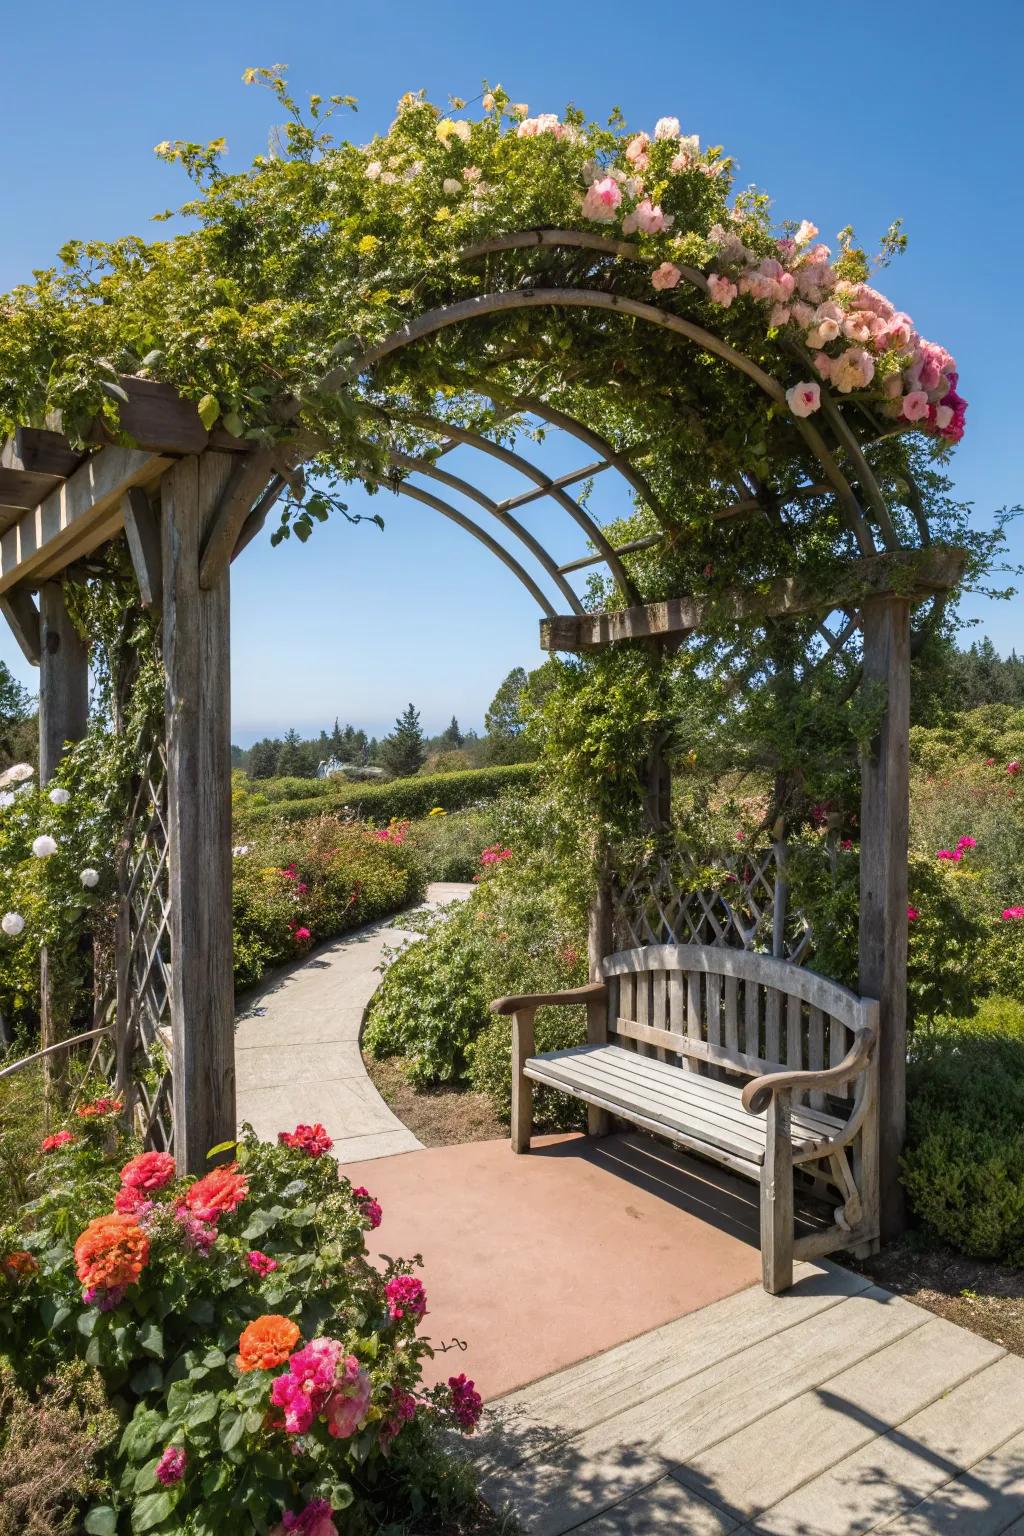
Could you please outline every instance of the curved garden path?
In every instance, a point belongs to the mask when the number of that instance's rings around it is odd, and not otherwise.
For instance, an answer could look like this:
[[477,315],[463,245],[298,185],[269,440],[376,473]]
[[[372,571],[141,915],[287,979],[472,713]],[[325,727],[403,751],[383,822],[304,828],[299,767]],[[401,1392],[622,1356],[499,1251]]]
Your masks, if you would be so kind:
[[[307,958],[273,975],[239,1010],[235,1046],[239,1121],[250,1121],[261,1139],[275,1140],[278,1132],[301,1123],[321,1122],[334,1142],[334,1154],[342,1164],[418,1149],[422,1144],[386,1105],[366,1073],[359,1044],[364,1012],[381,979],[379,968],[384,951],[418,937],[402,927],[402,915],[373,924],[317,947]],[[467,897],[473,885],[436,882],[427,887],[425,907],[434,908]]]

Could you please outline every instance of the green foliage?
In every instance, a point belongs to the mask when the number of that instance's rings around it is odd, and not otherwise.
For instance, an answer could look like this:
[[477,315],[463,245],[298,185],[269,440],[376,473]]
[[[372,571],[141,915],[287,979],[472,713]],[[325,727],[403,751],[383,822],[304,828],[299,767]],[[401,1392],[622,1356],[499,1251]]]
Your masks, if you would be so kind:
[[902,1174],[917,1219],[931,1237],[946,1242],[970,1256],[1024,1264],[1024,1010],[1018,1002],[993,996],[971,1018],[942,1018],[913,1036],[908,1083],[908,1138]]
[[[471,899],[423,922],[425,937],[394,958],[372,1003],[364,1039],[373,1056],[401,1056],[413,1083],[421,1088],[440,1081],[467,1082],[489,1094],[499,1114],[510,1114],[510,1039],[507,1021],[490,1014],[487,1004],[496,997],[524,992],[562,990],[586,980],[586,870],[576,861],[560,858],[551,831],[553,808],[544,800],[509,800],[496,807],[497,849],[511,848],[511,856],[483,866],[485,873]],[[536,1024],[539,1050],[579,1043],[585,1036],[585,1020],[578,1009],[541,1009]],[[557,1130],[579,1124],[579,1110],[560,1095],[538,1093],[538,1123]]]
[[449,812],[460,810],[494,799],[508,789],[528,787],[538,774],[534,764],[516,764],[395,780],[385,784],[339,784],[330,780],[316,781],[298,780],[261,782],[258,794],[250,792],[243,781],[235,783],[235,816],[243,832],[253,822],[280,817],[291,821],[344,809],[378,824],[392,820],[417,819],[428,815],[436,805]]
[[482,851],[496,841],[501,817],[500,807],[494,804],[478,809],[453,813],[430,814],[410,826],[406,845],[419,862],[426,882],[470,882],[480,874]]
[[418,712],[410,702],[405,711],[397,718],[392,731],[380,745],[380,756],[385,766],[397,776],[409,776],[418,772],[426,757],[426,749]]
[[300,957],[309,946],[400,910],[422,896],[423,881],[418,861],[403,844],[380,840],[362,824],[345,823],[327,814],[299,823],[279,822],[260,827],[233,862],[233,936],[236,985],[243,986],[257,982],[269,968]]
[[97,1469],[120,1433],[117,1414],[108,1404],[101,1376],[80,1360],[59,1366],[30,1393],[19,1387],[13,1371],[0,1363],[0,1536],[76,1536],[83,1504],[100,1498],[105,1489]]
[[0,661],[0,772],[15,758],[16,748],[21,742],[20,727],[29,719],[31,702],[27,691],[16,680],[4,662]]
[[[476,1502],[471,1475],[443,1450],[439,1436],[454,1426],[450,1390],[421,1386],[422,1359],[430,1352],[412,1310],[396,1317],[387,1303],[386,1283],[412,1266],[394,1258],[380,1271],[367,1260],[364,1235],[372,1219],[331,1157],[245,1137],[236,1148],[235,1186],[213,1217],[180,1212],[192,1183],[161,1171],[129,1219],[134,1263],[128,1283],[112,1289],[91,1274],[75,1242],[93,1220],[110,1213],[125,1158],[139,1148],[123,1137],[110,1113],[74,1122],[75,1141],[47,1155],[38,1175],[39,1195],[0,1236],[0,1342],[21,1393],[35,1395],[48,1377],[89,1367],[100,1379],[93,1447],[105,1488],[73,1529],[116,1536],[140,1532],[261,1533],[317,1498],[344,1515],[343,1530],[362,1536],[414,1520],[418,1532],[460,1531]],[[271,1408],[271,1387],[288,1353],[317,1338],[334,1339],[347,1375],[358,1395],[346,1420],[329,1428],[322,1399],[306,1429],[288,1427]],[[283,1353],[265,1367],[244,1352],[243,1330],[265,1316],[295,1327]],[[185,1453],[183,1477],[165,1484],[156,1469],[169,1447]],[[403,1424],[392,1418],[396,1402],[407,1392],[415,1397],[415,1418]],[[108,1405],[120,1415],[122,1433],[110,1438]],[[254,1249],[273,1262],[254,1270],[247,1255]],[[342,1385],[337,1403],[343,1410],[350,1388]]]

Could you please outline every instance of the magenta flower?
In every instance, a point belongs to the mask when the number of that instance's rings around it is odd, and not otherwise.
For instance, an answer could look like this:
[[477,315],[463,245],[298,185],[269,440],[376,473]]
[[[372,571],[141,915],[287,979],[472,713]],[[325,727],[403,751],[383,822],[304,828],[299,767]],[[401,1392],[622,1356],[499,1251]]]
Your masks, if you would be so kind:
[[187,1461],[187,1455],[185,1449],[172,1446],[168,1446],[163,1453],[154,1470],[154,1474],[158,1481],[166,1487],[172,1486],[178,1483],[184,1475]]
[[1001,918],[1004,922],[1024,919],[1024,906],[1020,905],[1004,909],[1001,914]]
[[337,1528],[333,1520],[331,1504],[325,1500],[313,1500],[298,1514],[288,1511],[283,1512],[282,1521],[272,1529],[270,1536],[338,1536]]
[[959,839],[956,846],[957,850],[961,852],[968,849],[972,849],[977,847],[976,839],[971,836],[964,836]]
[[936,852],[936,858],[940,860],[959,862],[962,858],[962,850],[958,849],[955,850],[943,849]]
[[1017,759],[1007,764],[1006,772],[1012,777],[1016,776],[1021,770],[1021,763]]
[[309,928],[305,926],[301,926],[293,929],[293,938],[297,944],[304,944],[309,942],[312,936]]
[[418,1321],[426,1312],[426,1294],[420,1279],[409,1275],[396,1275],[387,1282],[385,1289],[389,1315],[393,1322],[408,1316]]
[[249,1267],[259,1277],[264,1278],[276,1270],[279,1266],[278,1261],[258,1250],[251,1250],[246,1256]]
[[463,1374],[449,1378],[448,1385],[451,1392],[451,1405],[452,1413],[462,1429],[467,1433],[472,1433],[478,1425],[483,1409],[482,1398],[475,1388],[475,1383]]
[[363,1216],[369,1223],[371,1230],[375,1230],[381,1225],[382,1217],[382,1209],[378,1201],[372,1197],[366,1188],[360,1186],[352,1190],[353,1197]]
[[908,905],[907,910],[907,914],[908,922],[912,922],[917,921],[920,915],[919,910],[912,905]]
[[392,1442],[403,1427],[415,1417],[418,1405],[415,1396],[401,1388],[393,1388],[388,1415],[381,1425],[379,1435],[380,1448],[386,1453]]

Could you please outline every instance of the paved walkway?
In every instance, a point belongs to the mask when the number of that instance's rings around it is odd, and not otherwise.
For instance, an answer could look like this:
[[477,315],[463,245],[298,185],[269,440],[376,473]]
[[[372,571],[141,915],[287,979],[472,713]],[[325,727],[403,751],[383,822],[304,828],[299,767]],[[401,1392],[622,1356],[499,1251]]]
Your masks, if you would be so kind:
[[[359,1045],[364,1012],[379,982],[382,953],[414,938],[397,918],[385,920],[318,947],[308,958],[276,974],[263,988],[248,997],[240,1012],[236,1036],[236,1065],[239,1121],[250,1121],[261,1138],[275,1141],[278,1132],[301,1123],[322,1123],[334,1141],[334,1155],[344,1163],[420,1149],[421,1143],[388,1108],[365,1072]],[[469,895],[472,885],[436,882],[428,887],[425,906],[434,907]]]
[[757,1532],[764,1536],[847,1536],[880,1529],[888,1536],[1024,1536],[1024,1360],[834,1265],[800,1265],[794,1290],[774,1299],[756,1285],[508,1396],[495,1405],[498,1421],[481,1448],[488,1473],[483,1492],[496,1507],[511,1503],[530,1536],[641,1536],[660,1531],[702,1536]]

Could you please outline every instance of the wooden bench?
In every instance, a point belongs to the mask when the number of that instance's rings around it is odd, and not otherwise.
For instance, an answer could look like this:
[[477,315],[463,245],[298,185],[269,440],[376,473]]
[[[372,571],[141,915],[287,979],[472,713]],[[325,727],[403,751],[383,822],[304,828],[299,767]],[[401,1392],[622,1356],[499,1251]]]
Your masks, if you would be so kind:
[[[636,1125],[760,1184],[762,1272],[766,1289],[775,1294],[791,1285],[793,1263],[842,1248],[869,1253],[878,1236],[877,1063],[878,1004],[799,966],[767,956],[723,947],[652,946],[611,954],[600,965],[603,979],[572,991],[504,998],[491,1003],[492,1012],[512,1017],[512,1148],[527,1153],[532,1133],[534,1084],[542,1084],[587,1102],[590,1134],[607,1134],[613,1118]],[[586,1004],[587,1045],[535,1055],[534,1018],[539,1006]],[[794,1229],[795,1169],[801,1186],[833,1203],[834,1222],[797,1238]]]

